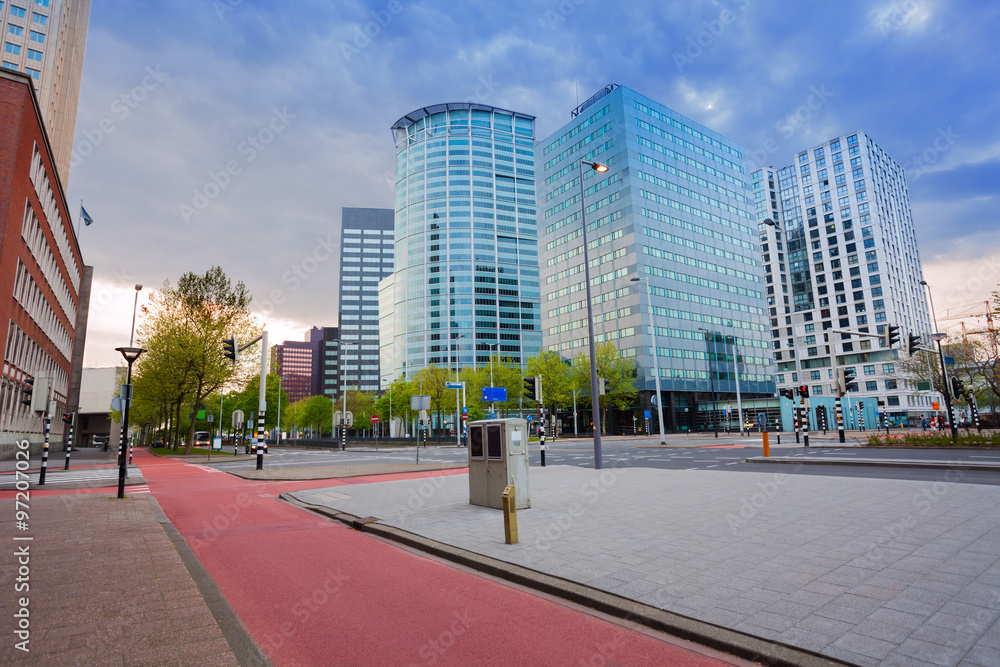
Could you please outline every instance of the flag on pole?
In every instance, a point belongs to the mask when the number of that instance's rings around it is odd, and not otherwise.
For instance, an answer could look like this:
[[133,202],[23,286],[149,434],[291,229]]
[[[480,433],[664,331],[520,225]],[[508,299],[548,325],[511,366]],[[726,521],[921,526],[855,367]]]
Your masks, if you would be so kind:
[[93,219],[89,215],[83,206],[81,204],[81,218],[86,226],[90,226],[93,222]]

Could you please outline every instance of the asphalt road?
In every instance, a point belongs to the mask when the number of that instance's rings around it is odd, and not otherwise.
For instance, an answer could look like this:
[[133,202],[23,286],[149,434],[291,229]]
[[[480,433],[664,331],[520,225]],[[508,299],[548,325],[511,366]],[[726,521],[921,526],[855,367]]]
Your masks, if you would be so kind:
[[[696,436],[669,438],[667,447],[657,446],[657,440],[625,439],[603,439],[602,456],[604,467],[621,466],[684,470],[712,470],[773,473],[777,470],[770,465],[744,462],[748,458],[762,456],[762,443],[759,435],[749,437],[719,438]],[[826,440],[813,437],[809,449],[795,444],[793,437],[786,437],[781,445],[776,445],[772,436],[771,454],[777,456],[872,458],[953,462],[1000,463],[1000,450],[970,450],[866,448],[854,446],[836,446],[835,436]],[[328,465],[361,465],[375,463],[410,463],[416,461],[415,448],[373,449],[350,448],[346,451],[284,448],[273,448],[265,458],[265,468]],[[957,481],[981,484],[1000,484],[1000,471],[905,470],[883,467],[855,467],[828,465],[782,465],[779,472],[795,474],[931,481]],[[561,440],[547,442],[546,461],[547,465],[567,465],[591,467],[595,464],[592,440]],[[420,462],[466,462],[467,450],[450,446],[431,446],[420,449]],[[207,464],[222,471],[255,469],[255,460],[248,459]],[[530,466],[540,465],[540,452],[537,442],[531,442],[529,457]],[[696,442],[702,446],[685,446]]]

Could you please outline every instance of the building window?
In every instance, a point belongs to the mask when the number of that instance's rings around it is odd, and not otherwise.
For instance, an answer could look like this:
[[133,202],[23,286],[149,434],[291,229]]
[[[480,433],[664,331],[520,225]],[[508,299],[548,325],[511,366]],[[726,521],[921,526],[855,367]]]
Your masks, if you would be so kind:
[[8,24],[8,33],[16,36],[20,36],[23,35],[23,28],[14,24]]
[[30,36],[31,41],[34,41],[40,44],[44,44],[45,40],[45,34],[35,31],[31,31]]
[[26,14],[26,9],[22,8],[11,4],[10,11],[11,16],[19,18],[25,18]]
[[31,49],[28,49],[28,56],[29,60],[35,60],[41,63],[42,59],[42,52]]
[[885,380],[885,388],[888,390],[893,390],[897,389],[897,382],[894,378],[890,380]]
[[863,367],[863,371],[865,375],[874,375],[875,373],[875,366],[873,365],[866,365]]
[[15,71],[18,71],[18,68],[16,64],[8,62],[9,61],[3,61],[3,68]]
[[48,25],[47,24],[48,17],[44,15],[40,14],[36,12],[33,12],[32,21],[42,26]]
[[25,71],[35,80],[38,81],[40,78],[40,71],[30,68],[25,67]]
[[19,55],[21,51],[21,47],[17,45],[8,42],[5,45],[5,51],[14,55]]
[[35,0],[35,4],[38,6],[48,8],[50,3],[50,0]]
[[877,381],[867,381],[866,384],[866,391],[872,392],[877,391]]
[[899,397],[897,396],[888,396],[887,399],[887,405],[892,406],[899,406],[900,402],[899,401]]
[[883,374],[894,374],[894,364],[890,363],[885,363],[882,367]]

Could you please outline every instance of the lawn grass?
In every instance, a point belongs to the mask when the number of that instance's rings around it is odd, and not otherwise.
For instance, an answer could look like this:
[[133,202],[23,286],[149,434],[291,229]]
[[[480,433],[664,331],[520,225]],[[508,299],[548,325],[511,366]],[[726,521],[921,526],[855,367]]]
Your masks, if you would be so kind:
[[1000,448],[1000,432],[995,431],[979,434],[975,432],[959,430],[957,440],[953,442],[950,430],[931,433],[896,433],[888,436],[876,434],[870,435],[865,443],[866,446],[875,447],[945,447]]

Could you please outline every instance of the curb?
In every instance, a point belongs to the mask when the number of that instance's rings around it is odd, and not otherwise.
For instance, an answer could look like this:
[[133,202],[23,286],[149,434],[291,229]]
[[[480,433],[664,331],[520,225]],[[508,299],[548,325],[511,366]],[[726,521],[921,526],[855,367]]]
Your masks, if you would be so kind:
[[838,466],[916,469],[941,470],[990,471],[1000,472],[1000,464],[967,462],[906,461],[886,459],[867,459],[812,458],[796,457],[762,457],[745,458],[744,463],[781,464],[796,464]]
[[761,638],[664,610],[575,582],[465,550],[393,527],[380,524],[372,517],[361,518],[326,507],[309,504],[299,500],[288,493],[281,493],[279,498],[295,506],[341,522],[354,529],[387,539],[510,582],[564,599],[621,619],[633,622],[663,633],[693,642],[765,665],[780,667],[831,667],[851,664],[803,649]]
[[148,496],[155,517],[180,555],[182,561],[204,598],[205,602],[216,621],[239,664],[266,667],[272,667],[272,664],[258,646],[190,547],[163,511],[154,496]]

